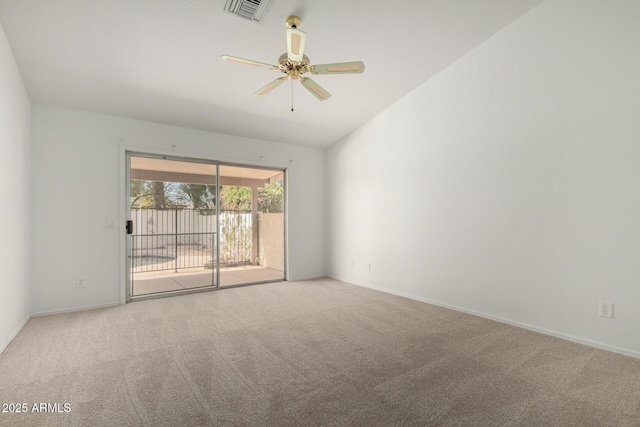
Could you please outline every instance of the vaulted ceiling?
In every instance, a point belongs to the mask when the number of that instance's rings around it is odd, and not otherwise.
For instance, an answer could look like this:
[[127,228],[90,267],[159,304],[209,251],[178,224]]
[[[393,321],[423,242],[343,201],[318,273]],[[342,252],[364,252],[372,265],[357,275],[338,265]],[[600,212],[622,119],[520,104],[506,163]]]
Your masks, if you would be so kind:
[[[400,1],[274,0],[261,23],[255,23],[224,12],[225,0],[0,0],[0,19],[32,102],[54,105],[242,136],[325,148],[351,132],[538,4],[542,0],[404,0]],[[315,80],[334,96],[321,103],[298,84],[283,84],[265,97],[252,97],[253,93],[280,75],[276,72],[220,61],[220,55],[226,54],[272,64],[286,51],[285,20],[292,13],[302,18],[300,29],[307,34],[305,52],[314,64],[362,60],[367,65],[364,74],[313,76]],[[292,95],[295,111],[291,112]]]

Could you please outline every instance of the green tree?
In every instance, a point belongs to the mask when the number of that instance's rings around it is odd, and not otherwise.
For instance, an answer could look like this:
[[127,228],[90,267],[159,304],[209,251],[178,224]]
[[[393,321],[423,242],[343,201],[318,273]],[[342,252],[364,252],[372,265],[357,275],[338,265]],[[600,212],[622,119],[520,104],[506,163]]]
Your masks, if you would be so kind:
[[188,199],[189,202],[193,208],[200,209],[215,209],[216,205],[215,192],[215,185],[192,184],[188,183],[180,183],[180,189]]
[[258,188],[257,192],[258,206],[258,211],[265,213],[283,213],[283,189],[282,182],[279,181],[274,183],[266,185],[264,188]]
[[130,187],[131,207],[134,208],[152,207],[154,203],[153,199],[152,188],[152,182],[144,180],[131,180]]
[[[153,208],[160,209],[164,208],[189,206],[198,209],[209,209],[214,210],[216,206],[215,191],[215,185],[167,182],[160,182],[144,180],[131,180],[131,208]],[[257,189],[258,211],[266,213],[283,213],[283,185],[282,180]],[[251,188],[240,186],[220,186],[221,208],[224,210],[251,210]]]
[[167,199],[165,193],[165,183],[161,181],[153,181],[152,186],[153,205],[155,209],[165,208],[167,204]]
[[249,187],[233,186],[222,186],[220,191],[221,203],[221,208],[225,210],[251,210],[251,190]]
[[188,204],[188,198],[184,192],[179,188],[179,183],[169,182],[161,182],[145,180],[131,180],[130,186],[131,208],[154,208],[159,209],[177,206],[183,206]]

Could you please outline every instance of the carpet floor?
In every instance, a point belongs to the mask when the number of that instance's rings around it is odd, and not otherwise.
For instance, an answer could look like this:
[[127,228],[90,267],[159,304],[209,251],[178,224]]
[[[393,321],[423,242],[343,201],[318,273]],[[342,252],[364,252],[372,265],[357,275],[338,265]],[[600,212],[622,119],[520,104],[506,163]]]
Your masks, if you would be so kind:
[[[636,426],[640,425],[640,360],[573,343],[493,321],[329,279],[311,281],[275,283],[131,303],[123,306],[32,318],[0,356],[0,394],[2,426],[255,426],[376,426]],[[18,406],[27,412],[15,413]]]

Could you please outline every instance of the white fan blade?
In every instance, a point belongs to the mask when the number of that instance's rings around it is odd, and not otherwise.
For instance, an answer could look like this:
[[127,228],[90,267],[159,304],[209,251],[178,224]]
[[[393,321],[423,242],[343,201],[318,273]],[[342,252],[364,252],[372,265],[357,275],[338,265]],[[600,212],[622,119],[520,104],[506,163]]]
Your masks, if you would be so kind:
[[254,66],[271,70],[279,70],[278,66],[268,64],[254,61],[236,57],[225,55],[223,55],[219,58],[224,61],[241,64]]
[[273,81],[254,93],[254,96],[263,96],[265,95],[283,83],[287,78],[288,77],[282,77]]
[[341,74],[360,73],[364,73],[365,66],[362,61],[357,61],[355,62],[347,62],[341,63],[327,64],[315,65],[310,67],[310,71],[314,74]]
[[297,62],[301,62],[303,59],[304,50],[306,38],[306,33],[301,31],[296,28],[288,28],[287,31],[287,37],[288,59]]
[[301,84],[315,96],[321,101],[323,101],[331,97],[331,94],[324,89],[314,81],[309,78],[301,78]]

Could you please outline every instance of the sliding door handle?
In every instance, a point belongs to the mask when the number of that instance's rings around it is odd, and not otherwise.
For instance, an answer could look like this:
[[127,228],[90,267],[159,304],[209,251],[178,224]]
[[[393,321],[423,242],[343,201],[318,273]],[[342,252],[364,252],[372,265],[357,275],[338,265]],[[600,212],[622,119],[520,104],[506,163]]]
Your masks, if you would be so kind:
[[133,224],[132,220],[127,220],[126,223],[126,234],[130,235],[133,234]]

